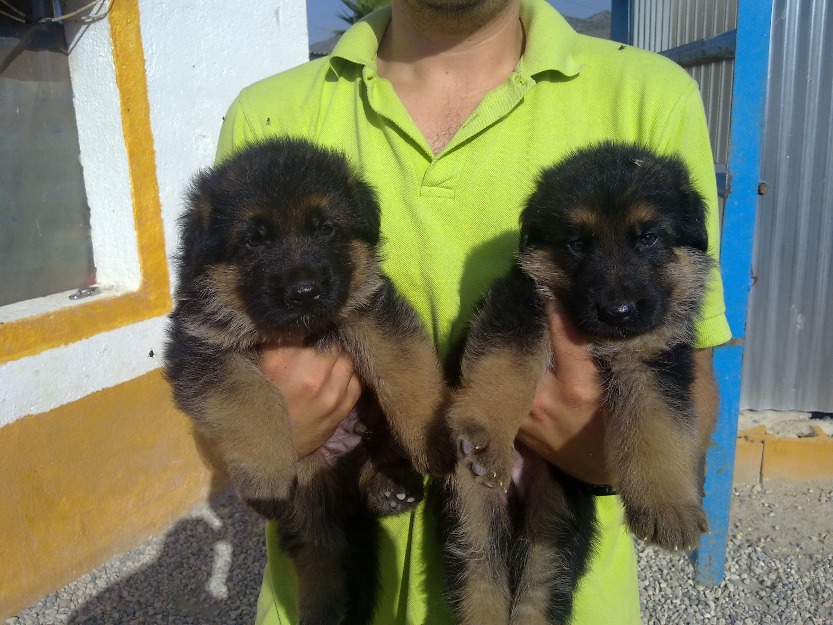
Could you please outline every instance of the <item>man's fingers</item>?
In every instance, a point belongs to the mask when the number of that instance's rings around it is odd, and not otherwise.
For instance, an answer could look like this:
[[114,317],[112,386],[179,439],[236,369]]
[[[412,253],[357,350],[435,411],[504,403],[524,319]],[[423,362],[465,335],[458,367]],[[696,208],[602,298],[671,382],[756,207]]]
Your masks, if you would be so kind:
[[559,349],[572,350],[578,351],[583,350],[587,347],[588,342],[572,322],[562,304],[556,300],[550,300],[547,304],[547,310],[549,326],[553,345]]
[[322,408],[330,415],[339,415],[343,418],[355,406],[361,391],[361,386],[355,371],[354,365],[351,356],[340,352],[325,379],[321,381],[319,396]]
[[357,404],[362,392],[362,385],[357,375],[352,375],[349,381],[340,406],[337,412],[339,414],[349,414]]
[[350,412],[356,404],[361,393],[361,386],[351,357],[337,348],[324,351],[298,343],[294,344],[266,345],[260,349],[260,366],[267,378],[281,390],[292,425],[293,440],[299,457],[304,457],[322,446],[336,430],[338,425]]
[[264,346],[260,349],[260,366],[265,375],[285,392],[291,394],[297,391],[309,395],[316,395],[318,390],[327,386],[329,381],[342,379],[346,382],[353,373],[353,363],[349,356],[336,349],[323,351],[298,343],[294,344],[272,344]]
[[591,357],[589,349],[589,343],[568,317],[561,304],[557,302],[549,302],[548,307],[548,318],[553,354],[553,367],[552,372],[561,383],[570,385],[577,381],[581,382],[590,377],[595,378],[598,373],[596,366]]

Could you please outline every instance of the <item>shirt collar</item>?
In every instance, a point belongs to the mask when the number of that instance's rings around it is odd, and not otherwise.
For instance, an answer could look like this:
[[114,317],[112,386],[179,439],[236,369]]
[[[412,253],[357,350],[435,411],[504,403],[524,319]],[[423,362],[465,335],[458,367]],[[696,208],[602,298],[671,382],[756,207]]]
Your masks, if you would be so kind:
[[341,36],[333,50],[331,57],[331,62],[336,59],[342,59],[359,65],[368,66],[375,69],[377,52],[383,36],[391,17],[391,9],[389,5],[373,12],[352,26]]
[[[518,66],[518,72],[531,76],[547,71],[556,71],[568,77],[576,76],[584,65],[573,56],[578,35],[562,16],[544,0],[521,0],[520,14],[526,33],[526,48]],[[340,59],[375,69],[377,51],[391,16],[390,5],[372,13],[346,31],[337,43],[332,53],[331,60]]]
[[518,65],[519,72],[533,77],[538,74],[548,71],[555,71],[565,76],[570,77],[577,75],[584,65],[575,58],[576,45],[579,36],[561,15],[544,0],[522,0],[520,12],[522,22],[526,31],[526,47]]

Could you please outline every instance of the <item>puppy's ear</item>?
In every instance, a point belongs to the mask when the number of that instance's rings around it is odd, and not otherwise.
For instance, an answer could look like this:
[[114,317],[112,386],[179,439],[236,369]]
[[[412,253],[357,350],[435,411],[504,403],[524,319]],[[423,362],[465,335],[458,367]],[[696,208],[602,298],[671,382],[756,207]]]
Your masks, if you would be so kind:
[[658,179],[669,193],[663,202],[673,214],[676,233],[675,245],[693,248],[703,252],[707,252],[708,238],[706,226],[706,203],[704,198],[695,187],[690,171],[684,160],[680,156],[672,155],[663,157],[656,157],[654,170],[663,174],[662,179]]
[[196,175],[187,194],[187,209],[180,219],[180,226],[181,238],[179,260],[183,270],[194,276],[205,263],[213,210],[210,195],[210,171]]
[[355,177],[350,182],[350,199],[353,218],[353,228],[357,237],[373,246],[378,244],[380,237],[380,223],[381,219],[379,203],[375,191],[367,183]]
[[708,245],[708,236],[706,226],[706,208],[704,198],[691,186],[686,186],[682,194],[683,210],[680,211],[680,217],[677,221],[677,231],[678,245],[693,248],[706,253]]

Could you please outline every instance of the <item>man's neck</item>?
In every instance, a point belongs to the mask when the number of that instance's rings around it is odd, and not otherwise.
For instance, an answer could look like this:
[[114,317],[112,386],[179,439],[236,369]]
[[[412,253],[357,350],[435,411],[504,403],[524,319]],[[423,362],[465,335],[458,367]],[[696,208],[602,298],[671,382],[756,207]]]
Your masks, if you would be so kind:
[[514,69],[523,51],[524,33],[519,16],[519,0],[513,0],[484,23],[476,27],[459,21],[446,24],[408,6],[408,2],[393,0],[392,18],[378,51],[377,64],[379,75],[389,80],[418,127],[422,131],[435,153],[441,151],[486,93],[504,82]]

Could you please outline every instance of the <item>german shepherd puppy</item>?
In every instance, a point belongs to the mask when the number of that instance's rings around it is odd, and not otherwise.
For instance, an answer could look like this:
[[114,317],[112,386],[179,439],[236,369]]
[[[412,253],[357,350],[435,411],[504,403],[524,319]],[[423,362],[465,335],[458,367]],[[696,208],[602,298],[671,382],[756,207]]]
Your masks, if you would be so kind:
[[[596,531],[594,501],[589,488],[513,444],[521,420],[529,413],[537,383],[552,357],[545,302],[558,299],[575,325],[591,340],[591,354],[602,375],[607,426],[605,461],[624,504],[628,523],[635,535],[666,548],[690,548],[708,527],[701,501],[705,447],[692,399],[694,329],[712,262],[706,252],[705,206],[682,160],[628,144],[605,143],[575,152],[543,173],[521,216],[521,244],[512,270],[492,287],[472,323],[461,362],[461,378],[450,405],[449,418],[460,461],[449,482],[451,600],[461,624],[561,625],[570,621],[573,591],[587,564]],[[521,457],[513,477],[513,454]]]
[[[380,270],[377,248],[380,238],[380,209],[373,190],[357,176],[343,156],[299,139],[280,138],[254,144],[194,178],[181,226],[177,289],[165,353],[165,371],[178,406],[192,418],[196,432],[218,454],[241,497],[262,516],[278,519],[282,543],[296,566],[299,621],[302,625],[350,625],[367,622],[372,616],[378,574],[375,552],[375,516],[411,510],[422,499],[422,473],[437,472],[444,451],[452,467],[455,455],[443,425],[447,389],[434,347],[416,314]],[[339,441],[305,458],[298,459],[284,397],[259,369],[258,347],[298,339],[322,349],[337,345],[350,354],[367,391],[342,435],[360,434],[365,442],[347,453],[334,453]]]

